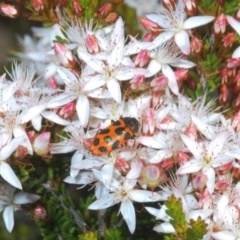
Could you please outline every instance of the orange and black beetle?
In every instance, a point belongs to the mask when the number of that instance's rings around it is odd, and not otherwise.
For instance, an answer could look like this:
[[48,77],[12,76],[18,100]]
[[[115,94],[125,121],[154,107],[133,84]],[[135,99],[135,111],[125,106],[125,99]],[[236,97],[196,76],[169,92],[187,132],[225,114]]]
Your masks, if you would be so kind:
[[101,156],[102,155],[107,154],[118,148],[125,144],[128,140],[134,137],[134,133],[138,132],[139,127],[139,123],[135,118],[127,117],[123,117],[116,121],[112,121],[111,125],[103,129],[99,130],[93,139],[90,145],[90,151],[95,155]]

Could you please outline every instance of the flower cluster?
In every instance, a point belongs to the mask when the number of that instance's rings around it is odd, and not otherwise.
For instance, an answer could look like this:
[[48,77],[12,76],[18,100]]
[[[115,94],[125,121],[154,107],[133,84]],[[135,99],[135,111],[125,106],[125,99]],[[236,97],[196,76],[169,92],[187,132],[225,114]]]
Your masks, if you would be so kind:
[[[32,202],[38,200],[38,196],[34,194],[14,193],[16,189],[23,189],[22,185],[14,170],[19,166],[9,158],[14,152],[14,158],[21,159],[35,154],[47,160],[50,156],[72,153],[69,176],[63,182],[85,186],[94,183],[96,200],[89,205],[88,209],[103,210],[120,203],[120,212],[127,225],[130,232],[134,233],[136,226],[136,218],[134,202],[162,202],[160,209],[146,206],[146,210],[162,222],[153,228],[157,232],[178,234],[167,212],[168,208],[164,203],[171,196],[181,199],[182,207],[187,223],[200,217],[208,226],[203,239],[236,239],[240,230],[239,203],[240,198],[238,180],[240,165],[240,127],[239,111],[228,118],[221,109],[216,107],[216,100],[207,100],[207,92],[193,101],[181,92],[181,88],[188,75],[189,69],[197,67],[193,55],[202,49],[200,42],[190,30],[203,25],[210,24],[214,20],[214,29],[219,32],[223,27],[215,16],[194,16],[194,8],[190,11],[187,1],[179,0],[175,3],[162,6],[157,14],[150,14],[139,20],[148,31],[141,41],[132,36],[125,37],[123,19],[119,16],[114,24],[100,28],[92,20],[84,21],[76,19],[67,21],[59,14],[59,23],[48,29],[34,28],[34,39],[27,36],[20,40],[23,51],[16,54],[22,63],[13,62],[12,73],[3,74],[0,79],[0,129],[1,135],[0,148],[0,175],[5,181],[0,197],[4,220],[9,231],[13,229],[13,211],[17,204]],[[138,123],[137,131],[130,137],[125,137],[124,133],[130,130],[126,123],[119,135],[115,130],[115,126],[124,118],[135,118]],[[233,53],[228,63],[230,68],[239,69],[240,47],[239,46]],[[240,35],[240,22],[231,16],[223,17],[236,32]],[[99,150],[99,146],[110,150],[106,153]],[[54,134],[59,134],[61,141],[56,141]],[[110,132],[106,139],[102,137],[104,132]],[[98,141],[93,141],[95,135],[100,134]],[[89,149],[96,148],[97,155]],[[54,125],[58,131],[52,131]],[[199,75],[204,78],[199,69]]]

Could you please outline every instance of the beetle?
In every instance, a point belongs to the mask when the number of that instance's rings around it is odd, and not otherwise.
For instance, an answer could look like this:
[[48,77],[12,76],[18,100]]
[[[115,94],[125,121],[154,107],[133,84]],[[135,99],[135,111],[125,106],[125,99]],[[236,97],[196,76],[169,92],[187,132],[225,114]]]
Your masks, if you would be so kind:
[[139,123],[135,118],[129,117],[121,117],[120,119],[116,121],[112,121],[111,123],[112,124],[107,127],[98,131],[92,141],[89,150],[93,153],[91,154],[99,156],[110,153],[114,150],[124,145],[128,140],[133,138],[135,133],[137,133],[139,128]]

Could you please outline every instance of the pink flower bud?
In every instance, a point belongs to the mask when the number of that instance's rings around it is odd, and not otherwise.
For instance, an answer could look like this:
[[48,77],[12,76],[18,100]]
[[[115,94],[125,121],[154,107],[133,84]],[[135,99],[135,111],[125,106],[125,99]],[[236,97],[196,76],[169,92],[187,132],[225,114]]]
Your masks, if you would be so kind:
[[187,154],[183,152],[179,151],[177,154],[176,158],[178,163],[179,163],[180,167],[181,166],[188,162],[189,160],[189,158]]
[[34,218],[37,220],[44,220],[47,215],[47,213],[45,209],[46,208],[44,208],[41,206],[37,206],[34,210]]
[[199,202],[199,208],[202,209],[212,209],[212,207],[213,201],[212,196],[208,190],[206,189],[205,189],[200,193],[202,194],[198,194]]
[[145,165],[142,170],[140,180],[149,187],[150,187],[152,191],[157,187],[168,179],[166,175],[162,169],[158,165],[148,164],[150,165]]
[[166,171],[172,170],[172,169],[174,166],[174,162],[173,158],[167,158],[169,159],[165,159],[161,161],[160,165],[163,170]]
[[213,26],[214,32],[217,35],[224,34],[226,30],[227,20],[225,14],[222,13],[215,19],[214,24],[214,28]]
[[48,86],[49,88],[54,89],[59,89],[59,86],[55,78],[53,76],[49,79]]
[[106,3],[100,7],[97,11],[97,12],[99,16],[104,18],[108,16],[107,15],[113,11],[113,7],[111,3]]
[[35,131],[30,131],[26,133],[28,134],[27,135],[28,137],[30,142],[33,143],[33,142],[36,137],[36,135]]
[[240,93],[235,100],[234,99],[233,106],[237,109],[235,110],[239,110],[240,108]]
[[196,139],[198,134],[196,133],[198,133],[197,129],[195,125],[191,123],[192,124],[188,124],[190,125],[186,128],[185,133],[185,134],[191,138],[191,139],[195,140]]
[[152,105],[155,106],[159,105],[160,102],[161,104],[161,101],[164,96],[164,92],[163,90],[159,90],[157,91],[153,91],[152,94]]
[[240,91],[240,70],[239,70],[236,75],[234,81],[233,92],[234,94],[238,94]]
[[152,42],[154,38],[153,34],[151,33],[147,33],[143,38],[143,42]]
[[221,105],[226,104],[228,100],[229,92],[228,86],[225,84],[223,85],[221,85],[219,92],[219,96],[218,100]]
[[19,11],[17,7],[9,4],[3,3],[1,4],[0,5],[0,13],[4,16],[11,18],[17,18],[19,15]]
[[144,86],[144,81],[145,77],[142,75],[135,75],[131,81],[129,82],[130,86],[130,89],[134,91],[136,91],[141,90]]
[[144,113],[142,122],[142,131],[143,135],[147,135],[150,136],[154,135],[154,134],[156,123],[154,111],[152,108],[148,108]]
[[232,126],[235,130],[237,133],[240,129],[240,111],[238,111],[232,118]]
[[190,44],[191,50],[191,52],[195,53],[199,53],[202,49],[202,47],[203,45],[201,40],[195,37],[193,38],[192,39]]
[[32,0],[32,5],[33,9],[37,12],[42,12],[44,8],[44,5],[43,0]]
[[155,33],[159,34],[161,31],[161,29],[159,25],[152,21],[148,19],[141,17],[138,18],[138,19],[140,23],[145,29],[151,33]]
[[138,67],[142,68],[143,67],[147,64],[148,64],[150,60],[148,50],[141,50],[137,55],[134,61],[135,66]]
[[72,6],[73,4],[73,10],[76,16],[81,17],[82,15],[82,10],[83,12],[82,7],[79,1],[77,0],[73,0]]
[[110,24],[114,23],[117,19],[118,18],[118,14],[114,12],[113,12],[108,15],[107,16],[104,21],[105,21],[106,24]]
[[97,39],[95,35],[88,35],[86,39],[86,46],[88,50],[88,52],[92,54],[97,53],[101,52],[100,51]]
[[177,82],[179,89],[182,85],[183,81],[187,79],[188,75],[188,69],[181,69],[174,71],[174,72]]
[[75,117],[76,111],[76,104],[75,102],[71,102],[62,107],[58,114],[60,116],[65,119],[68,119],[73,117],[74,115]]
[[236,38],[235,33],[227,33],[223,39],[222,38],[223,47],[228,48],[230,48],[232,45],[236,40]]
[[221,180],[215,183],[215,189],[219,192],[217,193],[222,193],[226,191],[229,186],[229,183],[225,180]]
[[16,150],[15,149],[13,156],[14,154],[14,158],[20,160],[20,159],[24,159],[28,154],[28,150],[25,146],[19,145]]
[[119,172],[124,175],[127,175],[128,171],[129,173],[130,167],[128,163],[124,158],[118,157],[117,158],[115,164],[116,170],[117,168]]
[[240,66],[240,59],[236,58],[229,58],[228,60],[227,58],[226,67],[229,68],[238,68],[236,67]]
[[54,48],[55,52],[59,58],[60,61],[62,65],[63,66],[67,68],[74,68],[75,66],[75,60],[73,55],[71,51],[70,51],[63,45],[59,43],[54,43]]
[[41,133],[38,137],[36,137],[33,143],[33,149],[36,154],[40,156],[44,157],[48,154],[49,150],[49,145],[51,134],[50,132],[45,132]]
[[226,84],[228,82],[228,78],[227,69],[226,68],[222,68],[220,71],[220,72],[219,76],[220,74],[221,84]]
[[150,82],[150,87],[152,87],[153,91],[163,90],[167,87],[168,83],[168,78],[164,76],[159,76],[161,77],[158,77],[154,79]]
[[196,15],[195,14],[197,9],[196,8],[196,1],[194,0],[184,0],[184,2],[185,8],[184,8],[186,13],[190,16]]
[[206,175],[205,175],[201,172],[198,173],[193,177],[192,182],[192,187],[196,190],[201,192],[206,186],[207,179]]
[[175,9],[175,0],[162,0],[162,2],[163,6],[167,9],[171,9],[169,10]]

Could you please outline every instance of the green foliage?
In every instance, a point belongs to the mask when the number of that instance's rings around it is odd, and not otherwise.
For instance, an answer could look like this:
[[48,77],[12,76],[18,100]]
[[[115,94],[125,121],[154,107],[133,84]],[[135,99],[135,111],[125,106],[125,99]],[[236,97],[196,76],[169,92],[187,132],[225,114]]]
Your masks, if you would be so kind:
[[198,240],[202,240],[204,235],[207,231],[207,225],[199,216],[198,219],[195,221],[191,219],[189,224],[190,226],[191,227],[187,229],[186,236],[186,240],[193,240],[191,239]]
[[174,240],[178,239],[191,240],[198,240],[202,239],[204,235],[205,235],[207,230],[206,229],[207,225],[206,224],[200,217],[195,222],[192,218],[189,223],[187,222],[185,214],[183,211],[181,199],[173,196],[170,196],[165,203],[166,207],[169,208],[165,211],[171,218],[170,222],[174,228],[176,232],[176,233],[164,236],[164,240]]

